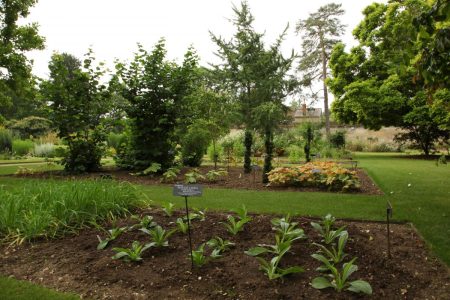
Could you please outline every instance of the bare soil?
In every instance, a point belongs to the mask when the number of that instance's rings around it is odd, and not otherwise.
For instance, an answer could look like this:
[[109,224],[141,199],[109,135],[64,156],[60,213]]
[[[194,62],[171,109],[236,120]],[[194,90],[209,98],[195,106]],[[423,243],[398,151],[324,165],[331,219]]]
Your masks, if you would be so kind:
[[[150,237],[137,230],[124,233],[105,250],[97,250],[97,235],[105,236],[103,232],[95,229],[85,229],[74,236],[48,241],[38,241],[15,247],[0,247],[0,274],[34,282],[51,288],[78,293],[83,297],[97,299],[449,299],[450,291],[449,269],[430,255],[424,242],[410,225],[391,224],[392,250],[393,259],[387,259],[386,246],[386,226],[381,223],[338,221],[337,225],[346,225],[350,236],[346,249],[349,259],[356,256],[359,270],[350,278],[367,280],[373,288],[373,296],[358,295],[348,292],[337,293],[333,290],[316,290],[310,286],[311,280],[320,274],[314,270],[321,264],[310,256],[318,249],[311,242],[320,242],[320,238],[310,225],[311,218],[297,217],[293,218],[304,230],[309,239],[294,242],[292,253],[286,254],[283,266],[302,266],[306,272],[287,277],[283,280],[269,280],[258,268],[258,260],[243,253],[255,245],[275,243],[270,221],[273,215],[252,215],[253,219],[238,236],[230,236],[220,223],[226,220],[227,214],[218,212],[208,212],[205,221],[194,220],[192,224],[193,243],[195,247],[215,236],[229,239],[237,244],[223,257],[191,271],[187,235],[177,232],[171,237],[169,247],[162,249],[152,248],[144,253],[142,263],[134,263],[110,259],[113,254],[112,247],[129,247],[132,241],[148,242]],[[163,228],[175,228],[175,219],[184,213],[178,210],[172,217],[167,217],[158,209],[150,209],[139,213],[152,215]],[[133,220],[125,219],[118,222],[119,226],[135,224]],[[110,224],[105,224],[106,229],[110,228]]]
[[[228,171],[228,175],[220,178],[214,182],[210,182],[206,180],[201,180],[198,182],[207,187],[216,188],[227,188],[234,189],[283,191],[298,191],[302,192],[327,191],[312,187],[282,187],[268,186],[262,183],[262,174],[260,170],[246,175],[241,167],[234,167],[226,168],[222,168]],[[95,172],[86,174],[74,175],[69,175],[61,171],[56,171],[44,172],[26,175],[14,175],[21,177],[50,178],[103,178],[108,177],[120,181],[125,181],[133,183],[148,185],[171,185],[174,183],[165,183],[161,182],[162,176],[139,176],[131,175],[129,171],[123,170],[119,170],[115,168],[105,168],[99,172]],[[384,194],[363,169],[356,168],[357,175],[361,184],[361,189],[349,192],[351,193],[377,195]],[[174,182],[183,182],[185,174],[193,169],[184,167]],[[211,166],[203,166],[197,169],[204,175],[210,170],[215,169]]]

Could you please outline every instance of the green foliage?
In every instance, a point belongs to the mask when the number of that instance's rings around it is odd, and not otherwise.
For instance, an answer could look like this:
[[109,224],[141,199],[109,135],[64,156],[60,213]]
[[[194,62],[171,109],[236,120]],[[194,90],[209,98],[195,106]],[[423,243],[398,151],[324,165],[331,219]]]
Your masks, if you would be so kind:
[[248,223],[253,219],[247,215],[247,210],[244,204],[243,206],[242,204],[241,208],[237,209],[234,211],[238,216],[238,220],[236,220],[234,216],[230,215],[226,218],[228,223],[223,223],[228,232],[233,235],[237,235],[240,231],[243,231],[245,223],[246,224]]
[[176,222],[178,230],[184,234],[186,234],[188,230],[188,226],[187,222],[184,222],[182,218],[177,218]]
[[146,215],[141,218],[138,216],[132,216],[132,219],[134,219],[138,221],[138,223],[132,226],[132,229],[139,228],[145,228],[147,229],[152,228],[157,226],[157,224],[154,220],[153,216],[147,215]]
[[[368,128],[377,130],[384,126],[394,126],[403,128],[406,132],[399,135],[399,139],[414,142],[427,156],[436,141],[448,138],[448,122],[449,118],[448,105],[439,102],[440,91],[448,89],[448,81],[432,88],[434,79],[436,83],[446,76],[444,74],[429,76],[433,71],[423,73],[424,53],[429,51],[421,48],[426,44],[434,48],[433,59],[441,60],[442,64],[433,66],[433,70],[439,70],[446,65],[437,53],[445,53],[449,43],[445,42],[437,50],[426,36],[440,30],[425,27],[435,22],[429,17],[423,18],[427,24],[422,29],[417,20],[427,15],[431,10],[427,1],[419,0],[418,1],[390,2],[386,4],[374,3],[364,10],[365,19],[352,31],[360,44],[346,52],[344,44],[337,44],[330,59],[333,78],[327,82],[336,99],[333,103],[333,113],[339,122],[361,124]],[[419,72],[424,77],[418,76]]]
[[313,254],[312,257],[318,260],[323,263],[324,267],[329,271],[328,278],[324,277],[317,277],[312,280],[311,286],[317,289],[322,289],[331,287],[340,292],[344,290],[353,291],[351,292],[359,293],[361,292],[369,295],[372,294],[372,289],[369,283],[365,281],[361,280],[352,281],[348,281],[349,276],[350,276],[359,269],[357,266],[353,264],[356,259],[357,258],[353,258],[349,263],[344,263],[341,270],[340,270],[330,263],[327,258],[319,254]]
[[224,240],[221,238],[217,236],[216,237],[211,239],[205,244],[209,245],[207,246],[215,250],[217,250],[218,254],[223,254],[221,253],[228,251],[232,246],[233,248],[235,244],[228,240]]
[[109,95],[106,86],[100,83],[105,72],[101,64],[94,66],[95,57],[90,49],[83,60],[83,70],[79,59],[69,54],[53,54],[49,64],[50,78],[42,83],[41,90],[46,99],[52,103],[51,120],[58,129],[58,135],[68,144],[68,151],[62,162],[67,172],[87,172],[99,169],[100,165],[100,160],[105,149],[105,135],[104,130],[100,124],[102,118],[108,110],[107,102]]
[[160,163],[163,170],[167,169],[173,164],[175,143],[175,135],[180,109],[182,109],[183,98],[191,92],[194,73],[197,67],[197,59],[195,53],[188,51],[185,56],[185,60],[181,66],[166,60],[165,40],[161,39],[149,54],[140,44],[131,63],[127,65],[123,63],[116,63],[116,74],[113,78],[111,84],[127,102],[125,110],[130,121],[130,136],[126,148],[118,154],[117,162],[118,166],[124,168],[141,170],[154,162]]
[[105,239],[102,240],[97,234],[97,237],[99,241],[97,248],[99,250],[105,249],[111,241],[115,240],[118,237],[128,229],[127,227],[115,227],[117,228],[113,228],[107,231],[106,231],[108,235]]
[[205,178],[196,167],[189,172],[185,173],[185,183],[190,184],[194,184],[201,180],[205,179]]
[[211,138],[211,135],[209,131],[205,129],[203,122],[198,122],[191,125],[182,140],[182,153],[183,165],[191,167],[199,167],[201,164],[204,155],[206,151]]
[[342,262],[345,257],[348,255],[344,253],[344,248],[347,242],[348,238],[348,232],[344,231],[339,235],[339,239],[337,245],[334,245],[330,243],[329,248],[323,245],[315,243],[312,243],[316,246],[319,247],[319,253],[325,255],[328,260],[333,264],[337,264]]
[[14,155],[21,156],[25,156],[31,153],[31,152],[34,147],[34,143],[30,140],[13,140],[12,145],[12,151]]
[[212,170],[208,171],[205,175],[206,179],[211,182],[215,182],[221,177],[227,176],[228,174],[229,173],[225,170],[223,169],[219,169],[217,170]]
[[175,167],[170,167],[172,168],[168,168],[162,175],[162,182],[170,183],[175,181],[177,177],[180,172],[180,169]]
[[172,234],[173,235],[176,231],[176,229],[171,229],[173,230],[168,231],[162,228],[162,227],[158,225],[154,227],[149,229],[145,228],[141,228],[140,230],[145,233],[150,235],[152,238],[152,244],[156,247],[168,247],[169,243],[168,244],[168,240]]
[[343,131],[336,131],[336,132],[330,135],[329,140],[332,146],[336,148],[344,148],[345,146],[345,132]]
[[276,218],[271,220],[272,225],[275,226],[271,229],[275,230],[280,237],[280,242],[284,242],[286,241],[291,242],[299,239],[303,239],[307,237],[306,236],[303,229],[298,228],[298,223],[296,222],[290,222],[290,217],[288,214],[286,217],[282,218]]
[[8,152],[12,152],[12,142],[13,144],[12,136],[10,131],[4,128],[0,127],[0,153]]
[[304,152],[300,146],[296,145],[290,145],[287,149],[289,161],[291,163],[299,163],[304,154]]
[[122,145],[122,144],[126,144],[126,139],[127,139],[126,135],[122,133],[118,133],[110,132],[107,137],[107,143],[108,147],[113,148],[117,151],[116,152],[119,150]]
[[333,226],[335,222],[335,218],[330,214],[325,215],[320,222],[321,223],[311,222],[311,226],[320,234],[322,238],[322,242],[323,242],[327,245],[329,245],[333,243],[335,239],[339,237],[343,234],[344,234],[348,233],[345,231],[345,226],[343,226],[335,230],[334,230]]
[[141,245],[139,241],[134,241],[132,244],[131,248],[113,248],[112,250],[116,252],[118,252],[111,258],[116,259],[123,259],[127,261],[129,261],[138,262],[142,260],[142,256],[143,252],[150,248],[154,246],[154,243],[148,243],[144,245]]
[[34,145],[33,154],[34,156],[39,157],[51,158],[55,157],[55,145],[52,143],[46,143],[42,144],[36,144]]
[[152,163],[151,165],[142,171],[140,172],[134,173],[130,173],[131,175],[140,176],[154,175],[155,174],[161,170],[161,164],[157,163]]
[[223,160],[225,154],[223,146],[219,144],[217,144],[214,146],[212,142],[208,147],[207,150],[208,159],[214,162],[215,157],[216,158],[218,162],[219,161]]
[[37,1],[33,0],[12,0],[0,2],[0,9],[1,13],[0,24],[0,54],[0,119],[4,117],[9,119],[16,118],[20,118],[32,114],[37,113],[45,104],[39,102],[38,97],[36,97],[36,82],[35,78],[32,74],[32,61],[26,57],[29,51],[44,49],[44,38],[38,35],[38,25],[35,23],[25,24],[24,19],[29,15],[30,9],[34,6]]
[[165,202],[167,203],[162,204],[163,209],[162,209],[167,216],[170,217],[173,215],[173,211],[174,211],[175,204],[174,204],[170,202]]
[[[279,265],[284,255],[289,252],[293,240],[287,241],[281,241],[279,235],[276,235],[276,245],[261,245],[257,247],[252,248],[244,253],[250,256],[256,257],[260,264],[260,268],[268,277],[271,280],[283,277],[290,274],[304,272],[304,269],[298,266],[296,266],[285,268],[281,268]],[[268,253],[273,253],[274,255],[269,261],[260,256]]]
[[51,128],[51,121],[45,118],[41,117],[34,116],[30,116],[20,120],[12,122],[8,127],[15,132],[19,134],[22,139],[27,139],[32,137],[35,138],[40,137],[50,132]]
[[129,208],[139,205],[135,188],[129,184],[106,181],[51,181],[30,181],[17,190],[9,191],[0,187],[0,232],[0,237],[10,242],[19,243],[25,240],[30,240],[42,237],[54,237],[61,236],[66,233],[73,233],[91,223],[104,221],[111,216],[123,216],[127,213]]

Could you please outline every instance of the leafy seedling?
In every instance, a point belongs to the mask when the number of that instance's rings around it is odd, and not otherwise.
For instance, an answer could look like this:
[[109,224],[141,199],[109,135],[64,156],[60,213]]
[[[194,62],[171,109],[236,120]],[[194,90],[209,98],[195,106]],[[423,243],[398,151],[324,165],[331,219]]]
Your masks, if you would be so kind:
[[217,249],[213,249],[209,257],[204,253],[206,253],[205,248],[206,243],[202,243],[197,249],[192,251],[192,256],[193,262],[195,266],[200,267],[206,264],[210,261],[222,257],[221,252]]
[[113,248],[112,250],[116,252],[116,254],[111,258],[116,259],[123,259],[127,261],[130,261],[137,262],[142,260],[142,255],[144,251],[154,246],[154,243],[140,244],[140,242],[135,240],[132,244],[131,248]]
[[162,178],[161,181],[164,182],[168,183],[173,182],[175,181],[177,177],[180,172],[180,169],[178,168],[173,167],[168,169],[162,174]]
[[107,231],[108,237],[102,240],[97,234],[97,236],[99,243],[97,247],[98,250],[104,249],[108,246],[109,242],[110,242],[116,239],[124,232],[127,230],[127,227],[122,227],[118,228],[114,228]]
[[303,229],[297,228],[298,223],[296,222],[290,222],[290,217],[288,214],[286,217],[278,219],[278,218],[271,220],[272,225],[275,225],[272,229],[276,231],[280,236],[282,241],[292,241],[306,238],[306,236]]
[[196,169],[192,169],[191,172],[185,174],[185,183],[190,184],[194,184],[201,180],[205,179],[205,177],[200,173],[198,169],[194,168]]
[[184,234],[187,233],[188,229],[188,224],[185,222],[184,222],[182,218],[177,218],[176,222],[178,230]]
[[358,270],[358,266],[353,264],[356,259],[357,258],[353,258],[350,262],[343,264],[341,270],[338,270],[335,266],[331,264],[327,258],[322,255],[318,254],[313,254],[312,257],[322,262],[325,268],[331,272],[327,277],[320,276],[313,279],[310,285],[316,289],[333,288],[338,292],[345,290],[351,291],[357,293],[361,292],[369,295],[372,294],[372,289],[369,283],[362,280],[348,281],[348,277]]
[[320,224],[315,222],[311,222],[312,227],[317,231],[318,231],[322,238],[322,240],[326,245],[333,243],[335,239],[337,239],[345,230],[345,226],[343,226],[335,230],[331,230],[335,222],[335,218],[328,214],[321,220]]
[[[344,249],[348,239],[348,235],[347,231],[343,231],[340,235],[337,245],[333,245],[332,244],[330,248],[328,248],[323,245],[315,243],[312,243],[316,246],[319,247],[319,251],[321,254],[325,255],[328,260],[333,264],[336,264],[342,262],[345,257],[348,256],[344,253]],[[324,271],[324,270],[323,266],[318,268],[319,271]]]
[[173,214],[174,209],[175,205],[173,203],[169,202],[162,204],[162,209],[168,217],[171,217]]
[[221,238],[217,236],[214,238],[210,239],[207,243],[208,247],[209,247],[215,250],[217,250],[218,254],[220,254],[228,250],[235,245],[235,244],[228,240],[224,240]]
[[229,173],[225,170],[221,169],[217,170],[211,170],[207,172],[205,176],[208,181],[211,182],[215,182],[221,177],[229,175],[227,174]]
[[140,222],[132,226],[132,229],[137,228],[151,228],[157,226],[157,224],[154,220],[153,222],[153,216],[146,215],[141,218],[138,216],[132,216],[132,218]]
[[140,230],[145,233],[150,235],[152,238],[155,247],[166,247],[169,245],[168,240],[171,235],[175,232],[176,232],[176,228],[169,231],[164,230],[161,226],[157,225],[156,227],[150,229],[142,228]]
[[237,220],[232,216],[230,214],[227,218],[227,222],[222,222],[229,233],[233,235],[237,235],[238,232],[243,231],[244,225],[249,222],[250,222],[251,219],[250,218],[240,219],[239,221],[235,221]]
[[157,163],[152,163],[149,167],[144,170],[140,172],[134,173],[130,173],[130,175],[137,176],[143,176],[156,174],[157,172],[161,170],[161,164]]

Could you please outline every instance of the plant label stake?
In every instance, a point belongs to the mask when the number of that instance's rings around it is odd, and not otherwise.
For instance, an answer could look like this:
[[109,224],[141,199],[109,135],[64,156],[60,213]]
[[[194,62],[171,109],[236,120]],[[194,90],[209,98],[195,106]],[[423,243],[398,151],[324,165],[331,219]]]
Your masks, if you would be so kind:
[[387,202],[386,216],[387,218],[387,244],[388,258],[389,258],[393,257],[391,255],[390,238],[390,218],[392,218],[392,206],[390,202],[388,200]]
[[253,175],[253,184],[256,184],[256,172],[260,170],[262,168],[258,165],[252,165]]
[[190,222],[188,204],[188,197],[197,196],[201,196],[202,194],[202,190],[203,190],[201,185],[193,184],[189,185],[179,184],[175,184],[173,187],[173,195],[176,196],[180,196],[185,198],[186,217],[187,221],[188,229],[188,233],[189,245],[191,261],[191,269],[193,269],[194,265],[192,253],[192,242],[191,235]]

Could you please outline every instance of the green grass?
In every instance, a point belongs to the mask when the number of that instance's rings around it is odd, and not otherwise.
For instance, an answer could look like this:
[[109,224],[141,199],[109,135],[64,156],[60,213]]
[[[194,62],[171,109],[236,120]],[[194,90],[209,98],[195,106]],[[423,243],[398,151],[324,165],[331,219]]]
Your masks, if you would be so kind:
[[10,165],[4,166],[6,165],[0,165],[0,175],[8,175],[15,174],[20,168],[24,168],[32,170],[34,172],[41,172],[48,171],[61,170],[64,168],[60,165],[55,163],[49,163],[43,162],[45,163],[34,163],[32,164],[30,163]]
[[125,215],[127,209],[139,204],[135,188],[129,184],[104,180],[100,181],[84,180],[71,181],[37,180],[22,180],[23,185],[3,183],[0,189],[0,238],[9,242],[20,242],[40,237],[52,237],[59,236],[67,232],[73,232],[93,222],[103,221],[107,217]]
[[80,299],[80,297],[73,294],[66,294],[54,291],[31,283],[25,281],[21,281],[9,278],[4,277],[0,277],[0,299],[5,300],[28,300],[32,299],[39,300],[71,300]]

